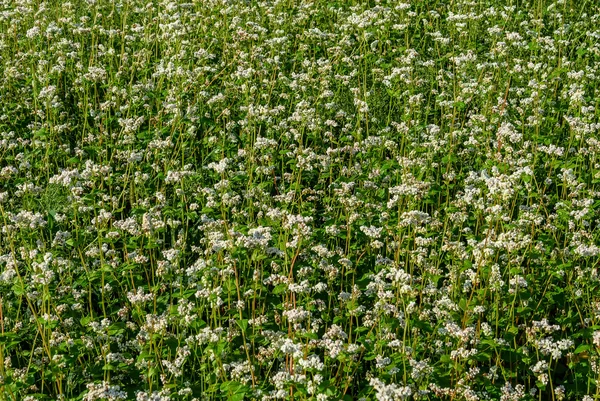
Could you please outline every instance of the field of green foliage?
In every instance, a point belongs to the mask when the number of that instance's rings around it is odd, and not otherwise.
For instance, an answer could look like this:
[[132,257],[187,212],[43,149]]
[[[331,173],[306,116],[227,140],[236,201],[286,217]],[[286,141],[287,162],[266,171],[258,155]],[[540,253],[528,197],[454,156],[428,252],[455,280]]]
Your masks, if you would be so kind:
[[469,401],[599,401],[600,389],[600,4],[594,0],[83,0],[0,0],[0,401],[202,401],[206,400],[383,401],[426,400]]

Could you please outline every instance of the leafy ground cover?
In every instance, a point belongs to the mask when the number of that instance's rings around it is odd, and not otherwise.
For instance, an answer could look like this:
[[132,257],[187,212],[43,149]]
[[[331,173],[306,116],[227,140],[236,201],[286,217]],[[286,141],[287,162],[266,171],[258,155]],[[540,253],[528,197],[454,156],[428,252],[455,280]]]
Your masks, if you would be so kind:
[[600,142],[599,127],[600,9],[595,1],[547,0],[302,1],[282,0],[112,1],[0,0],[0,400],[162,401],[173,400],[415,400],[590,401],[600,399],[600,305],[599,276]]

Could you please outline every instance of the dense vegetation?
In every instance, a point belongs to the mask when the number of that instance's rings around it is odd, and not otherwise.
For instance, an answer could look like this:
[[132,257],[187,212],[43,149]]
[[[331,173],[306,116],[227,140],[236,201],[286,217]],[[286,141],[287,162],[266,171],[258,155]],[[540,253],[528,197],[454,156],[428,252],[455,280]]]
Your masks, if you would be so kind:
[[600,9],[595,1],[441,0],[401,1],[312,0],[82,1],[0,0],[0,400],[162,401],[173,400],[503,400],[600,401],[600,247],[600,109]]

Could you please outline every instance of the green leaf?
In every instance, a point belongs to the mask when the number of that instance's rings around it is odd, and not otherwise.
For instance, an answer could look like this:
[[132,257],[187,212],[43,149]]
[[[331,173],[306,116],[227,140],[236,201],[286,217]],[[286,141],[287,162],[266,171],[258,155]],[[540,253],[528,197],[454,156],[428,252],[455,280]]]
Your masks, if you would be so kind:
[[246,331],[246,330],[248,326],[248,319],[242,319],[240,320],[236,320],[237,325],[241,328],[242,331]]
[[12,286],[12,289],[15,295],[20,296],[24,294],[25,292],[25,290],[22,282],[19,281]]
[[283,283],[276,285],[272,292],[274,295],[280,294],[286,291],[287,289],[287,285],[284,283]]
[[589,350],[590,348],[589,344],[581,344],[575,349],[574,354],[579,354]]

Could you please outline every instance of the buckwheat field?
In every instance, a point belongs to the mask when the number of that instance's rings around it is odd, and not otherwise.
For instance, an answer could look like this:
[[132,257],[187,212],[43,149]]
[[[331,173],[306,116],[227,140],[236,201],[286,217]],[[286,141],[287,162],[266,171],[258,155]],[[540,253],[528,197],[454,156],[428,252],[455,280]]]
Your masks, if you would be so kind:
[[593,0],[427,0],[406,2],[381,0],[197,0],[190,2],[164,0],[0,0],[0,401],[106,401],[302,400],[600,401],[600,4]]

